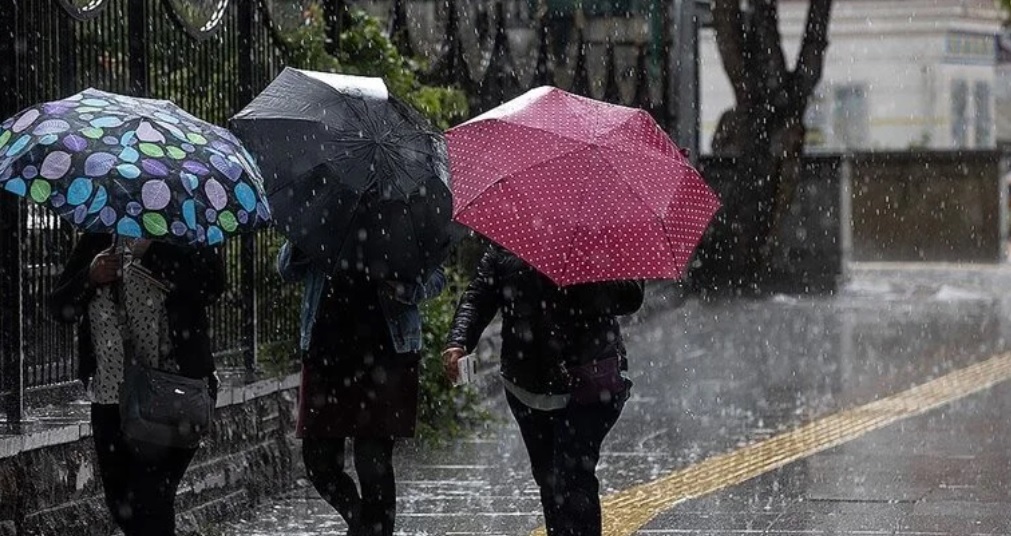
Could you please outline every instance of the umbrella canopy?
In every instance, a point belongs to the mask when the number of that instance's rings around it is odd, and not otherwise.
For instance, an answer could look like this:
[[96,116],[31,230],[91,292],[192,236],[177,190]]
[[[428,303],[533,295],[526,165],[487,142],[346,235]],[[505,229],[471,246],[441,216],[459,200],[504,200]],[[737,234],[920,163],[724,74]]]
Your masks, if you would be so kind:
[[449,131],[447,137],[452,165],[455,219],[515,253],[560,285],[609,280],[679,278],[720,203],[716,196],[647,112],[579,97],[549,86],[534,90]]
[[286,68],[265,90],[231,120],[232,128],[257,158],[264,173],[266,189],[279,230],[327,271],[342,269],[366,269],[377,277],[406,280],[422,277],[444,260],[455,234],[450,229],[452,204],[447,153],[444,138],[416,111],[389,94],[382,79],[339,75]]
[[271,218],[259,172],[240,142],[228,131],[196,118],[168,101],[136,98],[89,89],[70,97],[28,108],[0,125],[0,188],[44,205],[86,232],[111,232],[126,237],[159,239],[183,245],[218,244],[230,235],[266,226]]

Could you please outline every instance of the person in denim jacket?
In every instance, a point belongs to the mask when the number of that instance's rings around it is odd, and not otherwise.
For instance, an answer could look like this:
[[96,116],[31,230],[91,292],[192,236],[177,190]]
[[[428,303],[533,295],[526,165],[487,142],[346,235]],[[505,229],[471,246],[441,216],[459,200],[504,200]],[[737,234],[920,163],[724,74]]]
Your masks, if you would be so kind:
[[[345,518],[351,536],[393,535],[396,493],[392,459],[395,438],[414,436],[418,404],[420,350],[422,346],[422,325],[418,304],[441,293],[446,281],[443,270],[437,268],[426,281],[415,284],[372,279],[365,273],[348,271],[328,274],[313,265],[305,254],[286,242],[278,255],[278,271],[285,282],[304,282],[300,342],[303,358],[298,420],[296,433],[303,443],[303,455],[309,478],[319,493]],[[346,440],[354,441],[354,461],[360,484],[360,491],[343,466]]]

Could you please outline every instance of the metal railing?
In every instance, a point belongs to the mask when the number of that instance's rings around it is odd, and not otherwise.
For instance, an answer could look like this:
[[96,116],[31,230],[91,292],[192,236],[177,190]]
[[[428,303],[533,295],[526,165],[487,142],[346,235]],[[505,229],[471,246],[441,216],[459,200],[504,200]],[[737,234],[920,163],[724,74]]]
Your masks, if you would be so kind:
[[[256,0],[233,0],[228,3],[215,30],[199,36],[170,4],[161,0],[103,0],[92,13],[76,12],[53,0],[33,0],[16,3],[0,17],[0,96],[0,115],[7,117],[34,103],[62,98],[89,87],[121,93],[170,99],[202,118],[222,124],[275,76],[285,64],[285,52],[269,19],[269,11]],[[52,321],[45,303],[76,240],[73,227],[39,207],[7,195],[0,196],[0,398],[3,402],[0,414],[10,423],[21,422],[24,390],[68,383],[76,379],[77,354],[73,328]],[[228,274],[228,290],[211,311],[213,349],[220,365],[254,368],[258,347],[292,344],[297,334],[298,311],[296,287],[283,287],[273,272],[273,256],[278,237],[269,231],[231,241],[223,248]]]
[[[29,0],[9,4],[0,15],[0,112],[2,119],[31,104],[65,97],[88,87],[121,93],[170,99],[195,115],[222,124],[283,68],[289,52],[282,35],[301,23],[304,12],[291,8],[312,3],[285,4],[266,0],[221,0],[184,11],[167,0],[95,0],[82,7],[54,0]],[[319,3],[365,7],[373,3],[392,10],[390,33],[405,52],[426,35],[440,41],[426,80],[467,90],[474,112],[503,101],[534,85],[555,82],[558,54],[575,54],[561,69],[562,73],[577,65],[570,90],[581,86],[584,94],[649,109],[667,129],[690,118],[676,116],[675,88],[670,86],[672,11],[660,0],[614,0],[606,13],[637,11],[652,27],[650,39],[616,38],[597,43],[584,38],[580,13],[554,12],[540,14],[531,0],[496,0],[454,1],[410,0],[419,5],[433,7],[445,23],[433,33],[406,28],[406,1],[315,0]],[[48,319],[43,302],[73,244],[73,231],[58,220],[5,195],[0,195],[0,397],[8,422],[20,422],[23,389],[71,381],[75,375],[75,345],[71,330]],[[227,260],[229,289],[212,311],[213,346],[220,363],[253,368],[258,349],[283,349],[297,334],[299,297],[297,286],[282,285],[273,271],[273,256],[279,238],[263,233],[231,241],[223,249]],[[475,6],[485,6],[469,24],[483,30],[472,45],[491,50],[491,62],[475,73],[462,39],[470,30],[456,20]],[[518,77],[512,70],[518,58],[507,32],[536,30],[536,42],[523,51],[524,64],[543,66]],[[607,67],[595,88],[574,81],[588,78],[586,52],[591,49],[604,51]],[[636,71],[630,92],[613,90],[631,69]],[[615,48],[634,51],[633,63],[614,61]],[[502,79],[509,84],[482,83]],[[558,47],[572,40],[574,47]]]
[[[0,394],[17,400],[7,402],[10,422],[19,411],[23,390],[63,384],[77,379],[77,348],[73,327],[54,320],[47,306],[47,298],[54,289],[62,267],[75,242],[75,233],[70,225],[46,213],[35,214],[44,226],[29,229],[14,246],[20,261],[20,317],[0,314],[0,328],[4,337],[0,365]],[[274,271],[274,258],[280,238],[274,232],[264,231],[248,240],[236,239],[221,248],[226,263],[227,287],[225,294],[210,310],[212,349],[219,367],[241,367],[249,371],[255,370],[258,350],[264,348],[293,349],[298,332],[299,312],[299,285],[284,285]],[[14,252],[5,248],[3,254],[4,258]],[[35,212],[36,206],[27,206],[27,212]]]

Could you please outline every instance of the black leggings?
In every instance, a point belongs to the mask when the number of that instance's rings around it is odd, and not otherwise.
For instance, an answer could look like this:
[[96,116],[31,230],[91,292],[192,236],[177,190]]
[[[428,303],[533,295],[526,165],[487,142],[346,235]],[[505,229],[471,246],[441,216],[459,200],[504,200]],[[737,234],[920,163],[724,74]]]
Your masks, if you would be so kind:
[[581,404],[571,403],[563,409],[548,411],[532,409],[507,392],[507,400],[519,426],[530,460],[533,476],[539,488],[548,536],[600,536],[602,531],[601,509],[599,495],[599,483],[596,473],[603,441],[620,416],[627,396],[627,393],[606,403]]
[[355,469],[360,483],[361,494],[352,478],[345,470],[345,438],[304,438],[303,443],[303,457],[309,479],[317,491],[346,521],[350,529],[348,534],[355,536],[392,536],[394,527],[396,511],[396,488],[394,470],[392,462],[394,439],[352,438]]
[[180,482],[197,449],[152,448],[142,450],[135,444],[126,442],[121,432],[119,406],[92,404],[91,419],[99,472],[103,486],[106,504],[114,520],[126,536],[175,536],[175,497]]

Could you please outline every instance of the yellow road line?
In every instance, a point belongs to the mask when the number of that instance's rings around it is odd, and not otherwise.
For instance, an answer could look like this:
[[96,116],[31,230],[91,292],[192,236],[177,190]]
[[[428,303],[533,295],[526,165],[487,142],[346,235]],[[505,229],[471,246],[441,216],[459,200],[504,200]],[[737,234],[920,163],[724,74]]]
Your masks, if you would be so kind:
[[[718,455],[660,478],[605,497],[603,501],[604,534],[608,536],[630,536],[661,513],[684,501],[736,485],[791,463],[861,437],[865,434],[901,420],[918,415],[986,389],[1011,378],[1011,353],[1005,353],[956,371],[894,395],[811,422],[796,429],[724,454]],[[546,533],[541,526],[531,536],[542,536]]]

